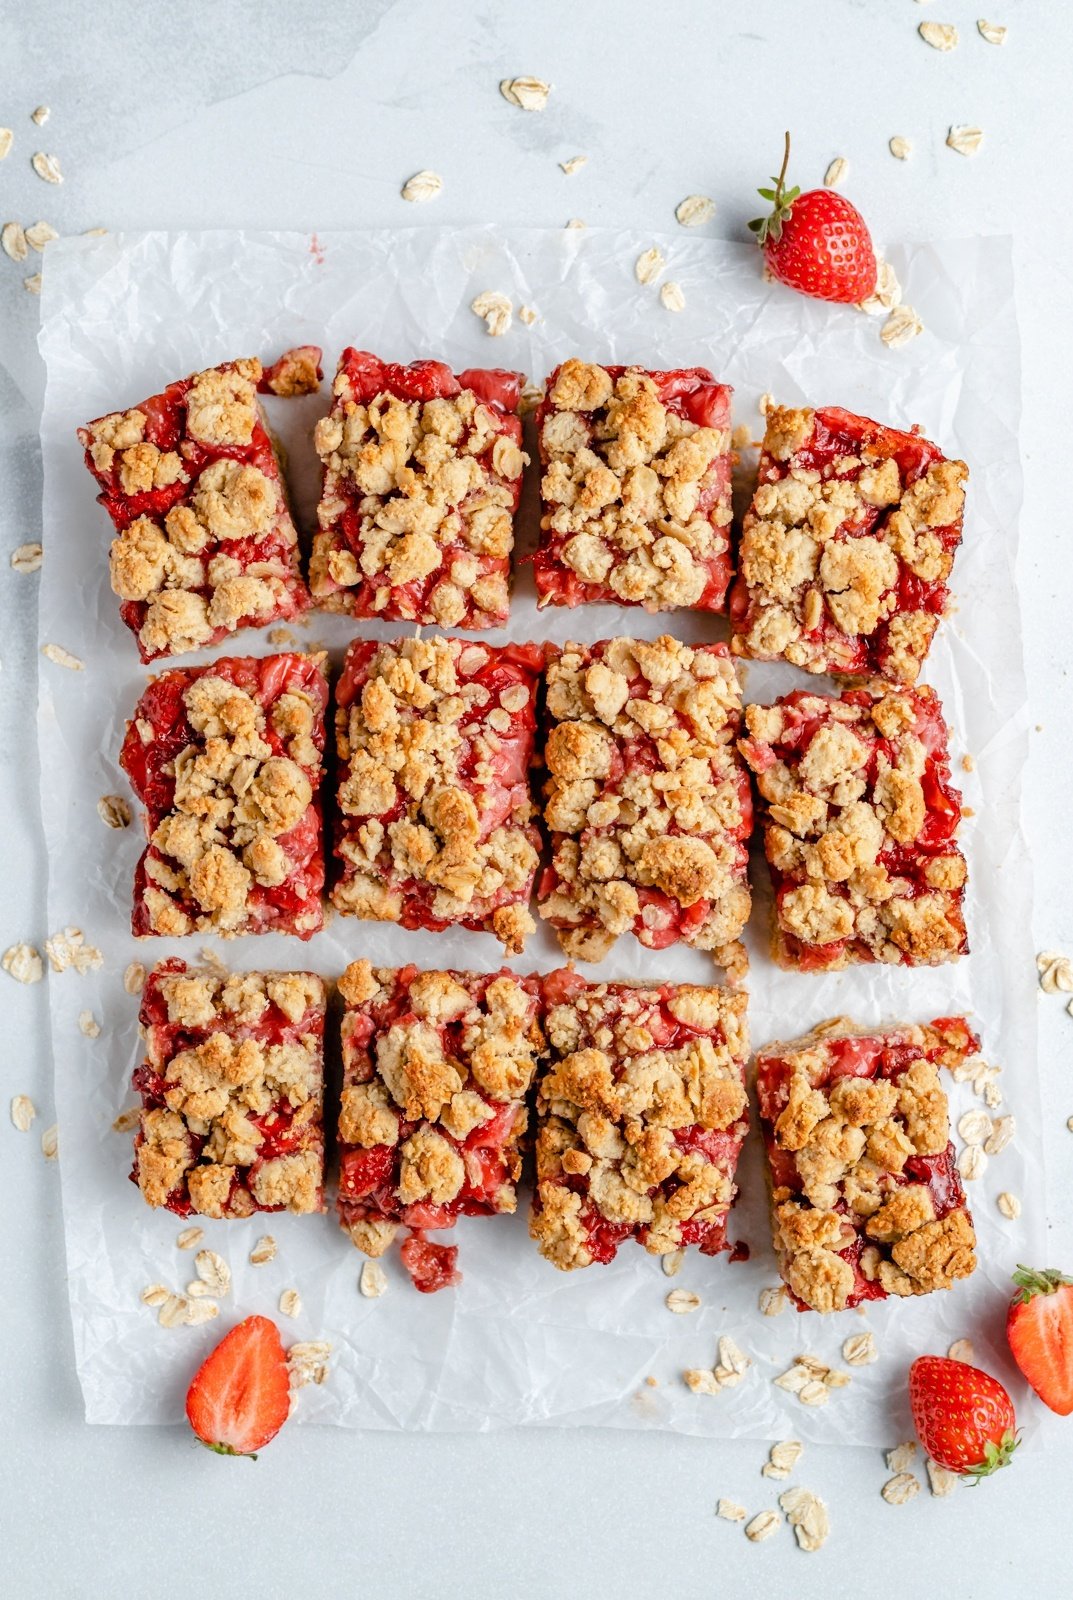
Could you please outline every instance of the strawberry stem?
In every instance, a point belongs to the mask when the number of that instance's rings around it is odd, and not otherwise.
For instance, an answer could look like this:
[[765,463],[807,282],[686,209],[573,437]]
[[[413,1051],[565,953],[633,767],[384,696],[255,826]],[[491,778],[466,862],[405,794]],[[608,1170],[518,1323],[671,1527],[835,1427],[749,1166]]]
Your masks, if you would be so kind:
[[784,224],[791,218],[793,205],[801,193],[799,186],[786,189],[785,184],[790,154],[790,132],[786,131],[784,139],[784,155],[779,175],[771,179],[774,189],[762,188],[758,190],[760,197],[771,204],[772,210],[767,217],[753,220],[747,225],[757,237],[757,242],[762,248],[769,242],[779,242]]
[[1021,1292],[1013,1298],[1016,1303],[1027,1304],[1037,1295],[1049,1295],[1057,1292],[1059,1288],[1070,1285],[1073,1281],[1056,1269],[1036,1270],[1019,1264],[1013,1276],[1013,1281]]
[[1008,1465],[1020,1441],[1020,1436],[1007,1429],[998,1444],[988,1440],[984,1447],[984,1459],[974,1466],[966,1470],[962,1475],[973,1484],[979,1483],[983,1478]]

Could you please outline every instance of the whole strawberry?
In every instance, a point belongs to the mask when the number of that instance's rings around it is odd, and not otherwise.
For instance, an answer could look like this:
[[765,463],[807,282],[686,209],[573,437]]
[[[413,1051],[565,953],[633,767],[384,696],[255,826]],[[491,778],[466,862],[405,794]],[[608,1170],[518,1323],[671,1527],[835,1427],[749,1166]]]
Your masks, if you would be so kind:
[[1036,1393],[1050,1409],[1061,1415],[1073,1414],[1073,1280],[1054,1269],[1038,1271],[1019,1265],[1013,1276],[1018,1291],[1011,1301],[1007,1315],[1007,1339],[1018,1366]]
[[801,192],[798,187],[787,188],[785,182],[790,150],[790,135],[786,133],[783,165],[772,189],[760,188],[759,195],[773,206],[770,214],[749,224],[763,250],[767,266],[776,279],[803,294],[827,301],[856,304],[871,295],[876,287],[877,265],[869,231],[859,211],[844,197],[829,188]]
[[950,1471],[977,1480],[1008,1464],[1017,1443],[1015,1414],[1011,1398],[1001,1383],[986,1373],[970,1365],[943,1357],[925,1356],[914,1360],[909,1372],[909,1397],[914,1423],[922,1445],[933,1461]]

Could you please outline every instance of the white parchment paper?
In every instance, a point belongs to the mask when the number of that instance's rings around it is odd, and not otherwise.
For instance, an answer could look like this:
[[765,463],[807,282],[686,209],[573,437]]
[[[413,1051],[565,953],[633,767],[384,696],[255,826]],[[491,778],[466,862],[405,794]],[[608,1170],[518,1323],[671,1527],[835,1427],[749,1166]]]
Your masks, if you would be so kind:
[[[68,1276],[78,1366],[88,1421],[131,1424],[178,1420],[191,1371],[228,1325],[253,1310],[274,1315],[283,1288],[300,1290],[302,1314],[279,1319],[288,1340],[327,1338],[334,1348],[329,1382],[302,1392],[302,1419],[376,1428],[485,1429],[519,1423],[581,1424],[887,1444],[904,1434],[904,1371],[914,1355],[971,1335],[981,1363],[1004,1374],[1001,1315],[1014,1262],[1039,1259],[1044,1227],[1033,993],[1006,975],[1030,970],[1030,876],[1018,810],[1027,721],[1014,569],[1020,491],[1018,346],[1008,241],[982,238],[888,252],[926,331],[900,350],[884,347],[877,319],[811,302],[762,281],[753,248],[690,238],[475,228],[322,235],[213,233],[64,240],[49,247],[43,303],[45,501],[41,636],[85,661],[82,673],[41,662],[40,725],[50,931],[77,924],[106,957],[99,972],[50,976]],[[969,1011],[1019,1124],[1017,1138],[968,1189],[981,1243],[978,1274],[953,1292],[829,1317],[759,1314],[758,1293],[774,1282],[758,1136],[750,1136],[739,1171],[743,1194],[729,1231],[751,1246],[747,1263],[689,1255],[673,1286],[696,1290],[703,1307],[686,1318],[668,1313],[660,1262],[628,1244],[612,1266],[562,1276],[528,1242],[524,1218],[463,1220],[455,1232],[465,1282],[456,1291],[420,1297],[389,1255],[389,1293],[375,1301],[357,1294],[361,1258],[340,1235],[333,1216],[204,1224],[208,1243],[230,1261],[235,1283],[216,1323],[166,1331],[138,1296],[149,1282],[183,1289],[194,1262],[175,1248],[179,1219],[147,1209],[128,1179],[131,1137],[111,1132],[138,1057],[137,1000],[123,992],[124,967],[177,953],[196,960],[199,941],[132,940],[128,896],[142,831],[109,831],[95,811],[100,794],[128,791],[116,761],[123,725],[146,679],[107,583],[108,528],[73,433],[80,421],[142,399],[188,371],[243,354],[275,355],[304,341],[324,345],[328,372],[348,342],[401,361],[431,355],[457,366],[512,365],[539,379],[567,354],[660,367],[703,364],[736,386],[735,420],[761,431],[757,399],[846,406],[903,427],[915,422],[972,470],[964,543],[954,574],[956,612],[939,633],[926,676],[940,691],[953,732],[954,768],[974,815],[965,825],[971,958],[932,972],[866,968],[827,977],[780,974],[766,958],[766,873],[755,872],[750,1024],[757,1045],[846,1011],[865,1024]],[[230,967],[309,967],[334,976],[354,957],[489,969],[500,961],[488,935],[417,933],[336,918],[307,945],[278,935],[216,945]],[[726,637],[721,620],[602,607],[539,613],[523,566],[509,628],[489,638]],[[821,1409],[805,1408],[769,1381],[804,1350],[839,1365],[843,1339],[872,1328],[881,1354]],[[269,403],[307,527],[317,495],[311,431],[325,398]],[[711,964],[697,952],[646,952],[627,939],[591,975],[711,980]],[[755,1362],[742,1384],[714,1396],[692,1395],[680,1381],[683,1368],[714,1364],[718,1335],[730,1334]],[[687,303],[674,315],[633,274],[636,255],[658,241]],[[493,340],[468,306],[490,288],[539,314]],[[303,646],[327,644],[337,660],[348,637],[400,630],[314,615],[299,634]],[[750,667],[746,698],[762,700],[810,681],[790,667]],[[250,632],[187,661],[272,650],[263,633]],[[543,930],[515,966],[546,971],[562,959]],[[268,1230],[280,1245],[271,1265],[250,1267],[248,1250]],[[1022,1200],[1021,1219],[1005,1221],[995,1204],[1004,1189]],[[951,1088],[955,1116],[979,1103],[968,1084]],[[82,1036],[76,1019],[88,1008],[102,1025],[97,1039]],[[535,526],[532,482],[523,508],[523,550]]]

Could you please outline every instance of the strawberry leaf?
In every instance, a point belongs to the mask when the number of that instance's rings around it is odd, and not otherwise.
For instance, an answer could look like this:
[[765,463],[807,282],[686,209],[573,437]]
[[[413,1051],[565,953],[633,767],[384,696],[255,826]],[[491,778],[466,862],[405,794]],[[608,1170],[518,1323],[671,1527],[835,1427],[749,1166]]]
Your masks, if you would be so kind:
[[1037,1295],[1048,1295],[1056,1293],[1060,1287],[1073,1284],[1073,1280],[1066,1276],[1056,1269],[1035,1270],[1019,1264],[1013,1276],[1013,1281],[1021,1292],[1013,1297],[1015,1303],[1027,1304]]

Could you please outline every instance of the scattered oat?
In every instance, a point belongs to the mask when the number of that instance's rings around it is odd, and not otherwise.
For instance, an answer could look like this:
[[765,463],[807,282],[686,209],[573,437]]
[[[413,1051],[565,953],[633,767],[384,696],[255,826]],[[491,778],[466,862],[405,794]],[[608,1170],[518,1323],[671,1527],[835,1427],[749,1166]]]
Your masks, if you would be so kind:
[[858,304],[858,309],[870,315],[879,315],[893,311],[901,302],[901,286],[893,267],[881,257],[877,257],[877,284],[871,296]]
[[764,1288],[759,1295],[759,1309],[764,1316],[771,1317],[778,1316],[787,1306],[787,1292],[784,1285]]
[[7,974],[16,981],[28,985],[41,981],[44,976],[44,967],[41,955],[36,948],[25,942],[21,942],[8,948],[0,960],[0,965]]
[[918,27],[918,32],[924,41],[935,50],[942,52],[952,51],[957,45],[959,36],[956,27],[951,24],[947,24],[931,22],[923,22]]
[[829,1516],[824,1502],[806,1488],[796,1487],[783,1492],[779,1499],[779,1504],[795,1534],[799,1548],[810,1553],[818,1551],[826,1541],[830,1532]]
[[1016,1121],[1011,1113],[991,1120],[991,1129],[983,1144],[983,1149],[987,1156],[995,1156],[1002,1152],[1015,1136],[1016,1130]]
[[717,1503],[716,1514],[721,1519],[737,1523],[743,1522],[747,1514],[745,1508],[737,1503],[722,1497]]
[[759,397],[758,404],[758,409],[761,414],[766,417],[768,413],[775,405],[775,400],[773,395],[769,392],[765,392]]
[[94,1039],[100,1036],[100,1027],[91,1010],[84,1010],[79,1013],[78,1023],[80,1031],[86,1037]]
[[84,663],[77,657],[60,645],[47,643],[41,647],[41,652],[48,660],[57,665],[73,671],[84,671]]
[[901,1505],[906,1503],[918,1493],[921,1486],[919,1480],[914,1474],[902,1471],[898,1473],[886,1482],[881,1489],[882,1496],[887,1503],[894,1505]]
[[908,160],[912,152],[912,144],[910,140],[902,136],[894,136],[889,141],[888,147],[892,156],[901,161]]
[[139,1126],[141,1114],[141,1107],[136,1106],[125,1109],[117,1116],[111,1126],[113,1132],[120,1134],[126,1134],[131,1132]]
[[[42,288],[42,274],[39,272],[23,279],[23,287],[30,293],[36,295],[40,295]],[[79,670],[82,664],[78,663]],[[65,661],[65,665],[70,664]]]
[[893,309],[880,330],[880,337],[887,348],[899,348],[924,331],[923,323],[913,308],[907,305],[898,305]]
[[519,319],[524,325],[529,326],[533,325],[538,319],[538,312],[534,307],[527,305],[523,305],[519,307]]
[[715,1369],[715,1377],[721,1387],[730,1387],[739,1383],[753,1363],[751,1358],[746,1355],[729,1336],[721,1336],[718,1342],[718,1363]]
[[26,575],[31,574],[41,568],[43,557],[43,552],[41,544],[36,542],[30,542],[17,547],[12,553],[10,560],[10,565],[16,572]]
[[988,1158],[983,1149],[978,1145],[967,1145],[958,1158],[958,1170],[964,1182],[973,1182],[982,1177],[988,1163]]
[[274,1237],[270,1235],[265,1235],[260,1238],[250,1252],[248,1259],[251,1265],[257,1266],[271,1262],[276,1254],[277,1246]]
[[994,24],[981,18],[977,22],[978,30],[982,38],[990,44],[1000,46],[1006,43],[1008,28],[1003,25]]
[[1073,1132],[1073,1115],[1067,1119],[1066,1126],[1069,1131]]
[[296,1318],[300,1315],[302,1308],[301,1297],[296,1289],[291,1288],[283,1291],[280,1296],[278,1304],[281,1313],[292,1318]]
[[701,1304],[700,1298],[695,1292],[683,1289],[674,1289],[668,1293],[665,1299],[665,1303],[668,1310],[680,1315],[688,1314],[698,1309]]
[[25,230],[25,238],[28,244],[37,252],[42,252],[48,243],[55,241],[59,236],[58,232],[46,222],[40,221]]
[[525,111],[541,111],[545,108],[552,86],[543,80],[530,76],[520,76],[510,79],[501,81],[499,86],[501,95],[511,104]]
[[765,1510],[756,1515],[745,1527],[745,1535],[753,1542],[761,1542],[772,1536],[778,1529],[780,1521],[777,1513],[771,1510]]
[[586,230],[587,224],[583,219],[577,218],[573,218],[568,220],[565,226],[567,230]]
[[73,967],[76,972],[83,976],[90,971],[99,969],[103,964],[103,955],[99,949],[86,943],[82,930],[76,927],[69,926],[45,941],[45,949],[52,971],[61,973]]
[[328,1375],[328,1363],[332,1346],[327,1340],[298,1342],[290,1347],[287,1353],[290,1387],[299,1388],[311,1382],[318,1385],[323,1384]]
[[188,1301],[183,1318],[184,1326],[197,1326],[214,1319],[219,1315],[219,1307],[216,1302],[208,1298],[200,1298],[193,1301]]
[[893,1473],[905,1472],[913,1463],[916,1455],[917,1445],[915,1441],[906,1441],[885,1452],[885,1459],[888,1470]]
[[966,752],[962,755],[960,764],[963,772],[968,773],[974,772],[975,768],[975,761],[971,753]]
[[431,201],[439,196],[443,188],[443,181],[440,175],[428,169],[423,169],[410,177],[401,189],[401,196],[405,201],[420,203]]
[[83,230],[82,237],[103,237],[107,235],[109,230],[102,227],[94,227]]
[[796,1395],[800,1403],[809,1406],[821,1406],[827,1403],[832,1389],[846,1386],[850,1381],[848,1375],[829,1367],[817,1357],[805,1354],[797,1357],[792,1366],[773,1380],[776,1386]]
[[675,216],[680,225],[687,227],[693,227],[705,224],[714,216],[716,208],[714,202],[707,196],[693,194],[688,196],[676,207]]
[[131,995],[136,995],[142,992],[146,977],[146,970],[142,963],[135,961],[130,963],[124,971],[123,980],[124,990]]
[[942,1497],[949,1495],[957,1486],[959,1475],[942,1467],[929,1458],[926,1463],[926,1468],[930,1490],[933,1496]]
[[1073,964],[1067,956],[1051,951],[1039,953],[1036,960],[1040,986],[1043,991],[1049,993],[1062,992],[1073,993]]
[[788,1440],[775,1443],[770,1447],[768,1460],[761,1469],[762,1475],[770,1479],[783,1480],[788,1477],[802,1454],[803,1446],[798,1440]]
[[0,245],[9,258],[16,262],[26,261],[29,251],[26,235],[21,225],[15,221],[6,222],[0,230]]
[[230,1291],[232,1279],[231,1270],[227,1262],[216,1252],[210,1249],[201,1249],[195,1259],[195,1269],[199,1280],[215,1293],[225,1295]]
[[31,119],[34,124],[38,126],[44,125],[50,117],[50,107],[46,105],[38,105],[31,114]]
[[867,1331],[847,1337],[842,1346],[842,1357],[849,1365],[862,1366],[874,1363],[878,1358],[878,1351],[873,1332]]
[[560,168],[565,175],[569,176],[573,175],[583,167],[587,162],[588,158],[586,155],[577,155],[559,163]]
[[141,1292],[140,1299],[142,1303],[152,1308],[156,1308],[164,1304],[169,1297],[170,1292],[163,1284],[147,1285]]
[[948,1349],[947,1354],[949,1359],[969,1365],[975,1365],[975,1351],[971,1339],[958,1339]]
[[13,144],[14,135],[12,129],[5,127],[0,127],[0,160],[5,159],[9,154]]
[[1021,1215],[1022,1207],[1020,1200],[1016,1195],[1008,1191],[1003,1191],[997,1196],[996,1204],[1000,1214],[1008,1220],[1015,1220]]
[[192,1226],[182,1230],[176,1238],[176,1247],[180,1250],[187,1251],[195,1248],[200,1245],[204,1237],[204,1230],[198,1226]]
[[692,1393],[699,1394],[715,1395],[720,1391],[721,1386],[713,1369],[685,1369],[682,1374],[683,1381]]
[[109,828],[120,830],[129,826],[132,819],[132,810],[128,800],[118,795],[102,795],[97,803],[97,811],[100,818]]
[[42,1153],[46,1160],[55,1160],[58,1156],[58,1126],[54,1123],[41,1134],[41,1147]]
[[827,1386],[818,1381],[810,1381],[804,1385],[798,1393],[798,1398],[801,1404],[816,1407],[824,1405],[828,1402],[830,1395]]
[[487,333],[492,336],[500,336],[506,333],[511,326],[512,314],[512,304],[508,297],[496,291],[486,291],[475,298],[471,303],[471,311],[485,321]]
[[362,1296],[368,1298],[377,1298],[383,1295],[388,1287],[388,1280],[385,1272],[379,1261],[370,1259],[363,1264],[359,1279],[359,1290]]
[[685,1249],[679,1249],[666,1254],[661,1257],[661,1267],[665,1276],[674,1277],[679,1273],[685,1257]]
[[964,1113],[958,1121],[957,1130],[960,1137],[968,1144],[982,1144],[991,1131],[991,1119],[983,1110],[973,1109]]
[[653,246],[637,257],[634,268],[635,276],[638,282],[644,285],[648,285],[657,279],[665,266],[665,258],[659,247]]
[[978,152],[984,137],[982,128],[970,125],[951,125],[945,142],[949,148],[966,157],[974,156]]
[[191,1302],[184,1296],[168,1292],[159,1308],[158,1315],[158,1322],[161,1326],[169,1328],[176,1327],[184,1324],[191,1309]]
[[839,156],[832,160],[825,173],[823,182],[825,187],[832,188],[838,188],[844,180],[848,172],[848,161],[843,157]]
[[58,158],[52,155],[37,151],[32,157],[31,164],[36,174],[43,180],[52,184],[59,184],[63,182],[63,177]]
[[20,1094],[13,1097],[10,1104],[10,1115],[12,1123],[19,1132],[28,1132],[37,1114],[36,1108],[32,1100],[26,1095]]
[[675,280],[669,280],[661,287],[659,297],[662,305],[668,311],[677,313],[683,310],[686,304],[685,297],[680,285]]

